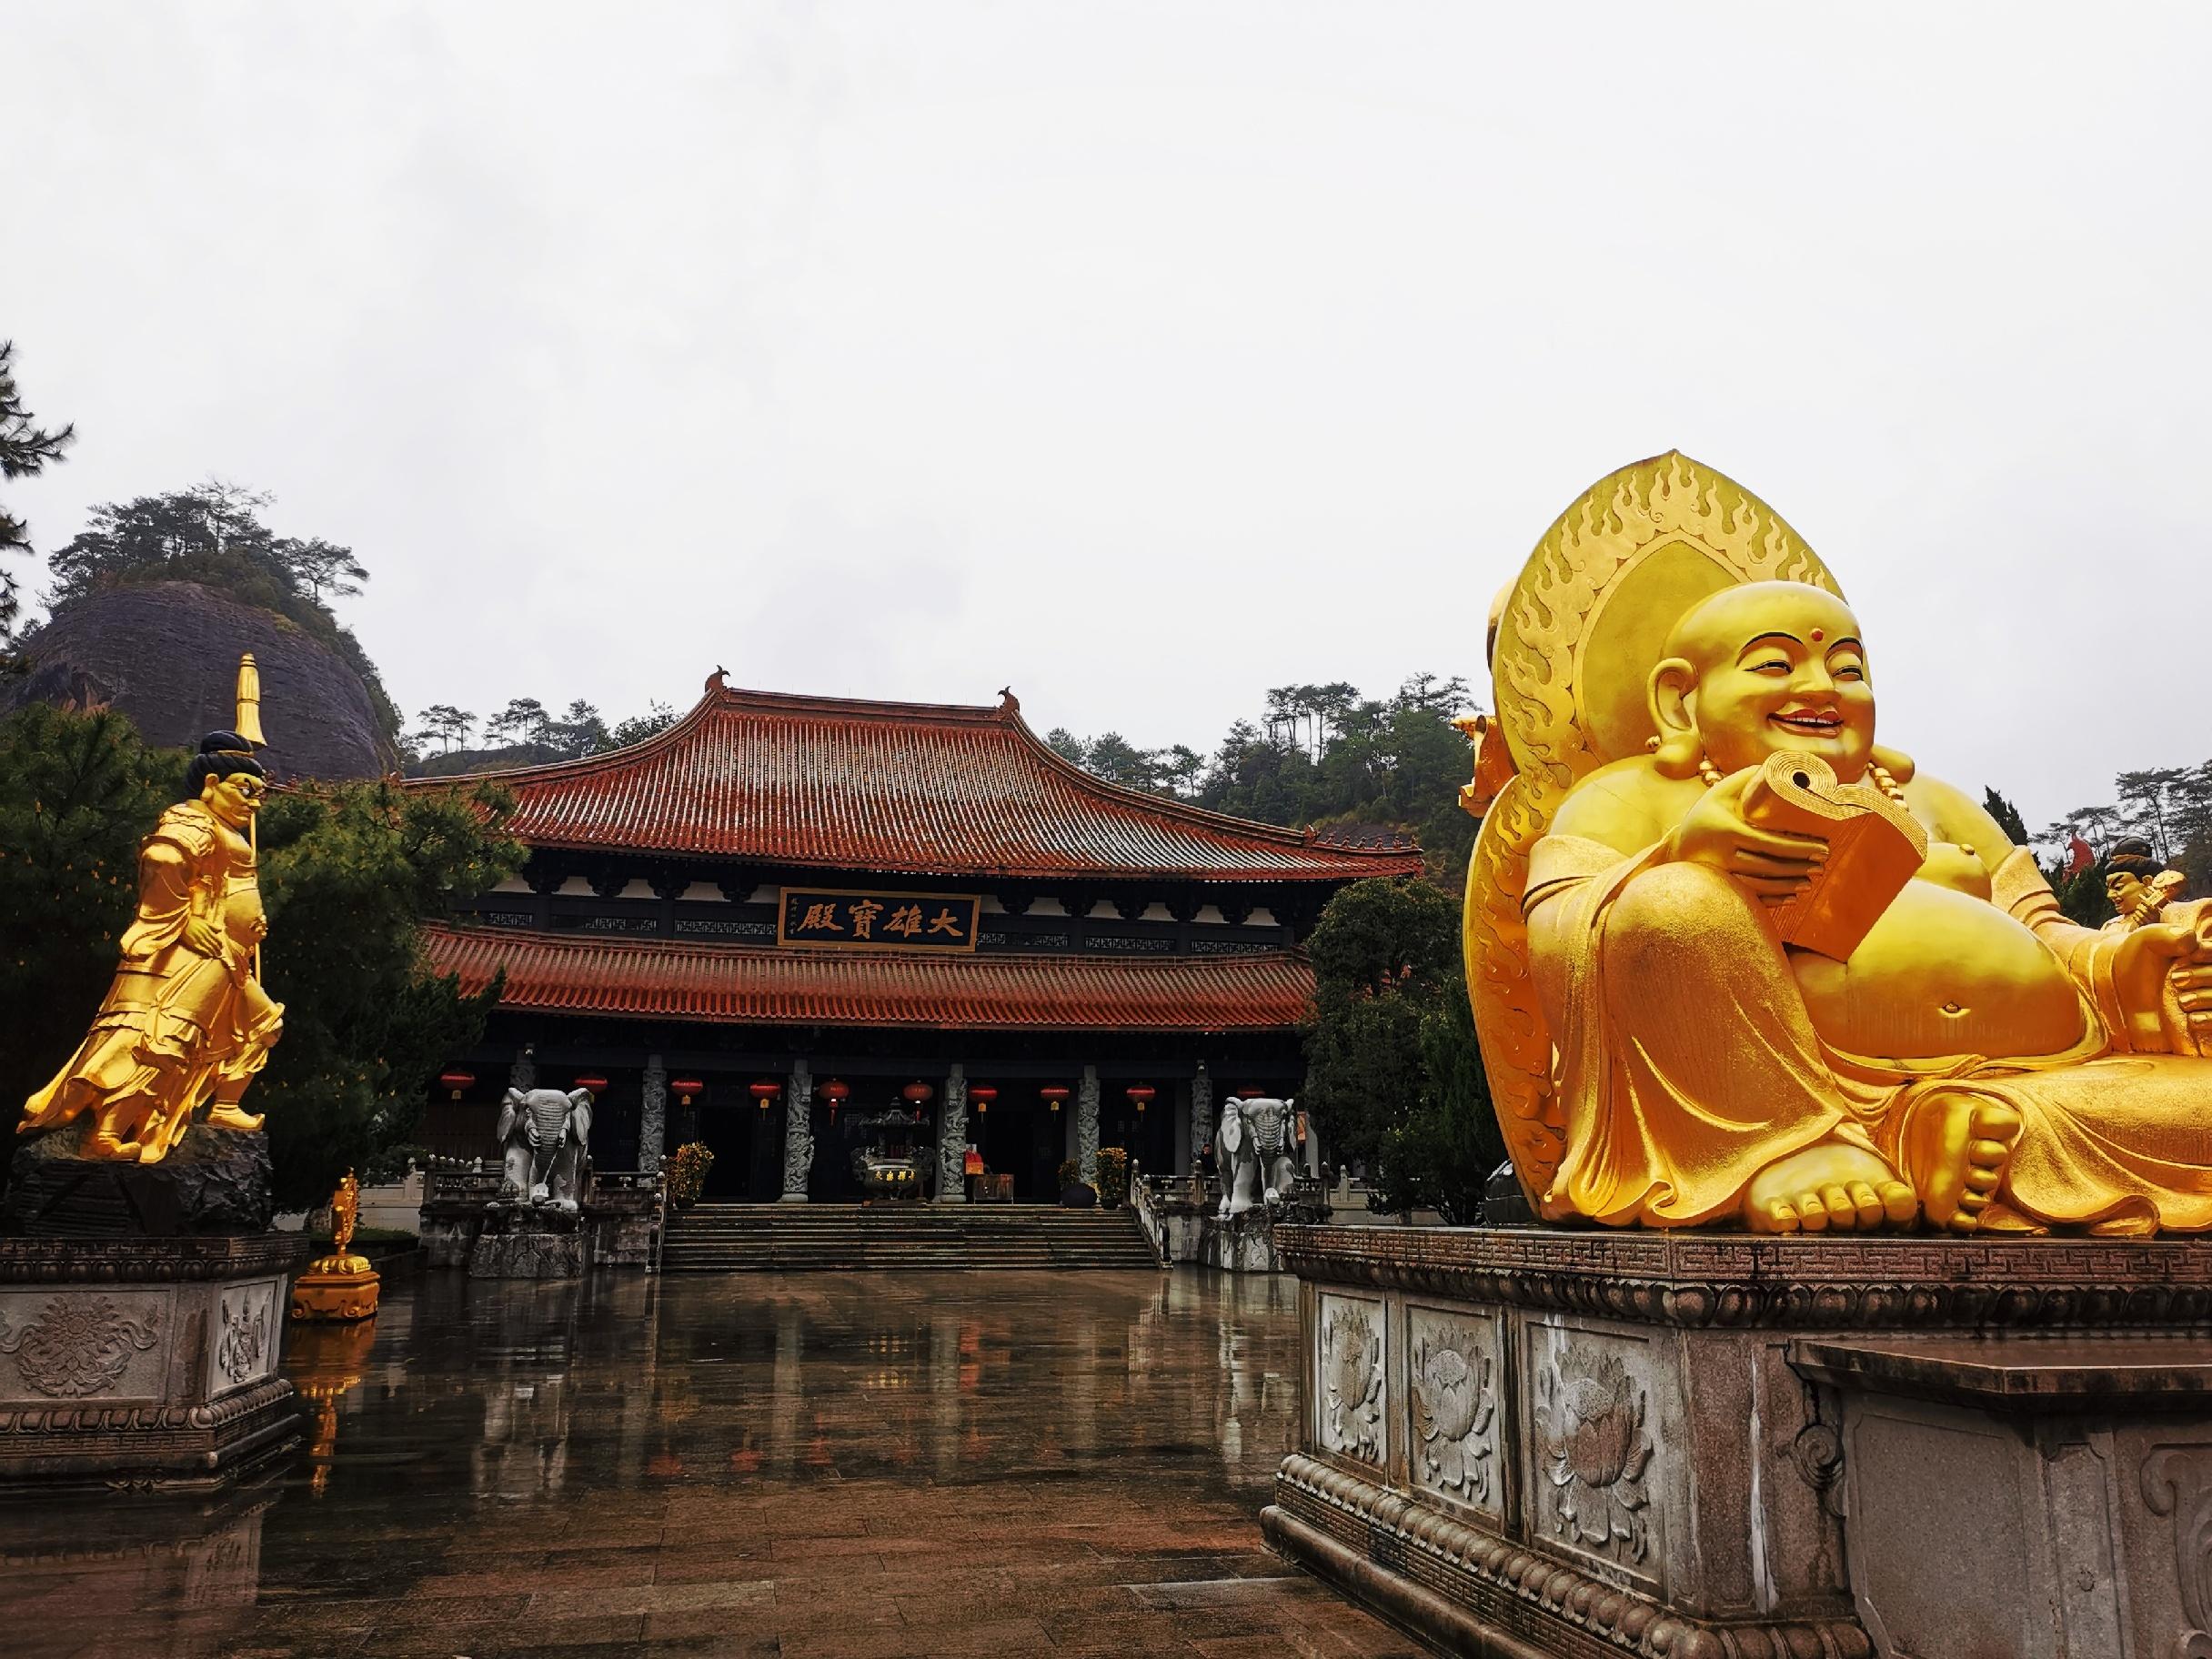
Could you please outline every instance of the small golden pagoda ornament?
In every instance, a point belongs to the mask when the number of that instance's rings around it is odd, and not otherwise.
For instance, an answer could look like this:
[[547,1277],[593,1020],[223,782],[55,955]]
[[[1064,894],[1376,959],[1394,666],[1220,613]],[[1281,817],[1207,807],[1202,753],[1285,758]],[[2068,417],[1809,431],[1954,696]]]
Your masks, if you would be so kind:
[[295,1282],[291,1294],[291,1318],[296,1321],[349,1322],[371,1318],[377,1311],[381,1281],[366,1258],[349,1250],[357,1219],[359,1184],[353,1171],[348,1170],[334,1192],[331,1203],[334,1252],[315,1261]]

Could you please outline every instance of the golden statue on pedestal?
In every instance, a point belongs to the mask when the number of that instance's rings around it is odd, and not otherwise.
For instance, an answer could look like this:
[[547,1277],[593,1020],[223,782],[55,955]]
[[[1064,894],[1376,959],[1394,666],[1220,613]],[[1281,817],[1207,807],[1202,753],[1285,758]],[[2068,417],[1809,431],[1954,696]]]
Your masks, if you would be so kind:
[[350,1251],[359,1208],[359,1182],[349,1168],[331,1196],[333,1251],[316,1260],[293,1286],[290,1300],[291,1317],[296,1320],[348,1322],[372,1317],[379,1307],[380,1280],[367,1258]]
[[282,1007],[268,998],[258,979],[260,946],[268,930],[259,895],[254,823],[267,788],[264,769],[251,752],[259,737],[257,679],[250,655],[240,666],[239,729],[204,739],[186,772],[187,799],[166,809],[139,852],[137,915],[123,936],[116,974],[85,1041],[54,1080],[26,1101],[17,1133],[37,1133],[89,1114],[92,1125],[80,1151],[87,1158],[158,1163],[178,1143],[203,1104],[211,1128],[251,1131],[263,1122],[238,1103],[281,1033]]
[[1956,1232],[2037,1232],[2058,1226],[2130,1235],[2212,1227],[2212,912],[2166,890],[2127,923],[2091,930],[2065,920],[2037,866],[1971,798],[1875,742],[1875,686],[1865,636],[1824,566],[1772,509],[1719,474],[1674,453],[1604,478],[1553,526],[1493,618],[1495,715],[1482,731],[1476,796],[1490,798],[1465,891],[1468,978],[1493,1091],[1517,1171],[1542,1217],[1665,1226],[1735,1222],[1772,1232],[1930,1225]]

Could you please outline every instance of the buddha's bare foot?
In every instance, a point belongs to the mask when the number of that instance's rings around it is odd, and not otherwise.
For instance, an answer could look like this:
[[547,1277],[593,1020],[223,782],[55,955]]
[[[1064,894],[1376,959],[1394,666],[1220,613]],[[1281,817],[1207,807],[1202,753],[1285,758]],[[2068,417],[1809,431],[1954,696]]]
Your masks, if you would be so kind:
[[2002,1181],[2022,1127],[2020,1113],[2006,1104],[1976,1094],[1933,1091],[1915,1112],[1905,1150],[1925,1214],[1930,1224],[1960,1232],[1975,1232]]
[[1878,1156],[1863,1147],[1827,1141],[1779,1160],[1756,1174],[1746,1189],[1742,1213],[1754,1232],[1775,1233],[1872,1229],[1909,1223],[1919,1209],[1911,1187]]
[[206,1121],[209,1126],[248,1131],[259,1129],[264,1121],[264,1114],[247,1114],[234,1103],[218,1102],[211,1108]]
[[105,1160],[136,1160],[140,1151],[140,1144],[134,1141],[125,1141],[110,1131],[96,1131],[86,1138],[84,1151],[87,1157]]

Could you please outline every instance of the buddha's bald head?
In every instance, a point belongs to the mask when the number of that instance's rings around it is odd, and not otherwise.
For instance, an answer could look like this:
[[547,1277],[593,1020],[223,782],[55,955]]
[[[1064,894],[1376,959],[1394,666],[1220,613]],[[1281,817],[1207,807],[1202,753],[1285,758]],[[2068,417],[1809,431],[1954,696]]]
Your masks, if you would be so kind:
[[1806,584],[1769,580],[1727,588],[1694,606],[1675,623],[1650,681],[1651,711],[1660,734],[1659,763],[1674,776],[1702,759],[1724,773],[1761,762],[1768,754],[1785,749],[1809,751],[1827,759],[1846,780],[1859,776],[1872,752],[1875,701],[1856,619],[1839,597]]
[[1722,589],[1689,608],[1670,631],[1662,656],[1687,660],[1701,671],[1733,659],[1749,641],[1773,630],[1809,644],[1859,638],[1858,621],[1840,597],[1807,584],[1782,581],[1743,583]]

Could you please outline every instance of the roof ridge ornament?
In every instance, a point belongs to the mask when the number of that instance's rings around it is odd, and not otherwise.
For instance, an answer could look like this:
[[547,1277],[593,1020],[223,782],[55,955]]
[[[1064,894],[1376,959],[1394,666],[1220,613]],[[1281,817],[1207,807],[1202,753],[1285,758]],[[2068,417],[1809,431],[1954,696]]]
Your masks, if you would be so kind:
[[708,695],[716,695],[727,690],[726,677],[727,669],[719,664],[715,670],[709,676],[704,683],[703,690]]
[[1020,714],[1021,707],[1019,699],[1009,686],[1000,688],[1000,701],[997,712],[1002,717],[1015,716]]

